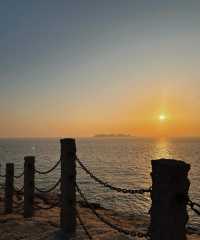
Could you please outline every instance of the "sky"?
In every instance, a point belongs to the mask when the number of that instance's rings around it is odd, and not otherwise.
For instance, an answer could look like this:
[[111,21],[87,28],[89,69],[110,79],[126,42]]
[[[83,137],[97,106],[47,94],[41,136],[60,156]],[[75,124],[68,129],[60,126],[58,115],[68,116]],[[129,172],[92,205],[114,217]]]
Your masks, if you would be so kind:
[[63,136],[67,137],[86,136],[105,133],[121,133],[144,137],[173,137],[200,136],[200,64],[200,0],[167,0],[74,0],[42,0],[26,0],[14,1],[8,0],[0,2],[0,137],[54,137]]

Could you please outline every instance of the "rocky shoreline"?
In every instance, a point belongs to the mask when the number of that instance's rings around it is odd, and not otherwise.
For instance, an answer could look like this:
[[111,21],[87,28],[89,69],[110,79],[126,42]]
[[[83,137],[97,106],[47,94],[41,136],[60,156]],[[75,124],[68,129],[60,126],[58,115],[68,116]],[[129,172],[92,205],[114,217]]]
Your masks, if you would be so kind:
[[[16,206],[13,213],[7,215],[3,214],[3,198],[4,197],[0,196],[0,240],[61,240],[67,239],[62,234],[59,229],[59,215],[60,209],[56,207],[52,209],[48,210],[42,210],[36,209],[34,217],[30,219],[24,219],[23,217],[22,206]],[[78,210],[82,218],[90,233],[95,240],[121,240],[132,239],[117,232],[108,227],[97,219],[91,212],[83,202],[79,202]],[[128,229],[143,232],[148,228],[149,223],[149,219],[144,217],[134,216],[123,216],[113,211],[102,208],[99,204],[93,203],[93,207],[102,215],[107,219],[122,226],[124,229]],[[37,194],[35,202],[37,206],[40,206],[44,208],[47,207],[55,202],[57,198],[55,194],[47,195],[44,198],[44,195]],[[77,229],[76,240],[83,240],[88,239],[83,230],[81,226],[78,223]],[[190,230],[190,234],[188,234],[188,240],[200,240],[200,235],[194,234],[192,230]],[[15,197],[15,202],[23,200],[19,193],[19,195]]]

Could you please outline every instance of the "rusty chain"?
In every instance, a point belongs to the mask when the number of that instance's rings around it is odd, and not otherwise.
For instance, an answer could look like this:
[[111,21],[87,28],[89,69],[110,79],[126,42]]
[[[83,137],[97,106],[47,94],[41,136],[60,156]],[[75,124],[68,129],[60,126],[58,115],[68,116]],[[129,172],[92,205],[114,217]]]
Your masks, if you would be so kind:
[[19,202],[18,202],[13,199],[13,203],[16,205],[13,207],[17,208],[21,207],[24,203],[24,200],[23,200]]
[[85,166],[80,160],[81,159],[77,158],[76,159],[78,163],[85,172],[93,179],[101,185],[103,185],[105,187],[115,191],[127,194],[142,194],[151,192],[151,187],[147,189],[127,189],[123,188],[115,187],[106,182],[103,181],[97,177],[86,167]]
[[88,239],[92,240],[93,239],[87,228],[84,223],[78,211],[79,210],[76,210],[76,214],[78,219],[81,226],[85,232],[86,236],[87,234]]
[[110,222],[97,212],[93,206],[87,201],[87,199],[81,190],[76,183],[76,188],[81,197],[84,201],[88,207],[92,212],[99,220],[113,229],[118,232],[132,237],[144,238],[149,239],[149,233],[145,233],[133,231],[130,231],[126,229],[121,228],[119,225],[116,225]]
[[47,189],[41,189],[37,187],[35,187],[36,191],[40,192],[41,193],[48,193],[52,191],[58,187],[58,186],[61,182],[61,178],[59,178],[59,179],[51,188]]
[[[17,179],[20,178],[24,175],[24,171],[20,174],[13,177]],[[2,175],[0,174],[1,179],[2,178],[5,178],[6,176],[7,175]]]
[[56,169],[59,164],[60,164],[61,160],[59,160],[53,167],[46,171],[42,171],[35,169],[35,172],[41,175],[43,175],[47,174],[51,172],[55,169]]
[[24,189],[24,186],[23,186],[19,189],[16,187],[14,187],[14,192],[18,193],[22,193]]
[[18,179],[22,177],[23,175],[24,177],[24,171],[20,174],[13,177],[17,179]]
[[[188,204],[193,211],[197,214],[200,215],[200,204],[197,203],[192,201],[192,200],[189,199],[188,202]],[[199,208],[199,210],[195,208],[195,207]]]

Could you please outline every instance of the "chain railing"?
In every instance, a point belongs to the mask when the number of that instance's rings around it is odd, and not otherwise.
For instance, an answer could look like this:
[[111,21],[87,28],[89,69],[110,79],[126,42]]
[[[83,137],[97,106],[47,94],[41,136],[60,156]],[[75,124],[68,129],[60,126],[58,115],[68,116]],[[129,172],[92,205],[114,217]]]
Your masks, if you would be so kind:
[[[40,193],[45,194],[49,193],[56,189],[59,185],[61,182],[61,178],[58,179],[54,185],[47,189],[38,187],[34,185],[35,180],[34,177],[34,173],[45,174],[47,174],[53,171],[60,164],[61,160],[57,161],[57,163],[51,168],[47,171],[40,171],[36,169],[35,170],[34,161],[34,157],[25,157],[25,164],[26,168],[24,170],[21,174],[15,176],[13,171],[13,175],[4,175],[6,176],[1,175],[2,178],[9,178],[5,181],[9,180],[8,181],[10,184],[10,178],[19,179],[25,175],[26,175],[26,179],[27,181],[27,177],[30,183],[30,188],[32,188],[32,190],[27,192],[27,187],[25,192],[25,186],[19,187],[15,186],[15,184],[13,180],[11,180],[12,184],[8,186],[6,185],[6,181],[4,184],[0,184],[0,187],[6,189],[10,192],[9,196],[7,195],[9,198],[10,205],[9,206],[12,212],[13,207],[18,208],[20,208],[24,203],[24,210],[25,212],[25,199],[27,204],[27,198],[28,200],[30,197],[34,200],[34,190],[35,190]],[[60,200],[50,204],[45,204],[44,206],[40,204],[34,203],[30,201],[28,201],[29,206],[28,207],[30,209],[35,207],[36,209],[45,210],[49,210],[56,207],[60,207]],[[28,170],[28,172],[31,168],[33,172],[33,175],[31,176],[26,171]],[[24,195],[22,199],[18,199],[20,195]],[[13,197],[13,196],[17,197],[17,202]],[[32,197],[30,195],[31,192],[32,196]],[[13,163],[13,167],[14,169],[14,165]],[[13,206],[12,208],[12,204],[14,204]],[[27,206],[26,204],[26,210]],[[30,179],[29,176],[31,177]]]
[[121,228],[120,226],[113,223],[112,223],[106,219],[96,211],[94,207],[90,204],[85,196],[77,184],[76,183],[76,188],[80,196],[83,200],[87,206],[98,219],[102,222],[116,231],[118,231],[120,233],[133,237],[144,238],[149,239],[149,233],[144,233],[140,232],[132,231],[125,229]]
[[188,201],[188,205],[193,211],[194,212],[198,215],[200,216],[200,204],[197,203],[192,201],[192,200],[189,199]]
[[42,171],[37,169],[35,169],[35,172],[41,175],[45,175],[48,174],[57,168],[61,161],[60,159],[58,162],[57,160],[57,162],[53,167],[46,171]]
[[23,186],[20,188],[19,188],[15,186],[14,189],[15,192],[18,193],[22,193],[24,190],[24,186]]
[[80,225],[83,229],[85,233],[89,240],[93,240],[93,238],[91,234],[89,232],[81,217],[79,211],[77,210],[76,212],[77,218],[79,221]]
[[18,201],[20,202],[13,200],[13,203],[16,205],[13,207],[17,208],[21,207],[24,203],[24,200]]
[[97,177],[83,164],[79,158],[76,158],[76,160],[83,170],[94,180],[101,185],[112,190],[122,193],[129,194],[139,194],[150,193],[152,188],[151,187],[146,189],[145,188],[141,189],[129,189],[117,187],[113,186],[110,184],[104,181]]
[[61,178],[59,178],[59,179],[53,186],[48,189],[41,189],[37,187],[35,187],[36,191],[40,192],[41,193],[48,193],[54,190],[58,187],[61,182]]
[[23,175],[24,177],[24,170],[21,174],[17,175],[14,176],[14,178],[18,179],[22,177]]
[[[30,156],[25,159],[25,170],[19,175],[14,176],[14,171],[9,176],[9,171],[6,170],[6,176],[0,174],[0,177],[4,178],[6,177],[5,185],[0,183],[0,187],[6,188],[5,195],[5,202],[8,202],[15,207],[21,207],[24,203],[24,214],[27,209],[32,211],[28,217],[33,217],[33,210],[50,210],[54,208],[61,208],[60,215],[61,229],[65,231],[70,228],[74,233],[76,229],[76,224],[74,220],[78,219],[82,228],[89,239],[93,239],[93,236],[92,236],[80,215],[77,208],[75,210],[76,198],[76,189],[78,194],[79,194],[85,205],[94,216],[104,224],[120,234],[124,234],[132,239],[137,238],[141,238],[150,239],[150,237],[154,238],[153,233],[154,235],[157,229],[165,234],[172,232],[173,228],[168,224],[168,229],[164,229],[162,221],[155,221],[157,214],[155,214],[155,208],[152,207],[151,220],[151,227],[146,230],[137,230],[128,229],[128,227],[123,227],[122,221],[118,221],[117,217],[113,217],[109,214],[103,215],[104,211],[98,211],[92,203],[91,204],[76,182],[76,171],[74,161],[76,159],[78,167],[85,171],[95,182],[106,188],[120,193],[131,194],[137,194],[134,196],[144,200],[145,196],[139,194],[151,193],[153,207],[157,204],[155,200],[157,196],[167,201],[171,201],[171,199],[167,199],[168,195],[162,192],[155,183],[155,179],[160,185],[162,190],[162,176],[159,176],[153,167],[152,174],[156,174],[152,178],[154,189],[150,188],[134,189],[130,189],[114,186],[96,176],[80,159],[76,157],[76,151],[75,142],[69,139],[61,140],[61,159],[52,167],[46,171],[42,171],[35,168],[35,156]],[[62,161],[62,178],[57,179],[55,184],[47,189],[35,186],[35,173],[42,175],[48,174],[55,170]],[[61,193],[58,198],[56,198],[52,201],[48,200],[50,195],[44,195],[55,190],[61,183],[62,186]],[[189,207],[197,214],[200,215],[200,204],[189,199],[188,202]],[[20,178],[24,175],[24,181],[25,187],[17,188],[13,183],[13,177],[16,179]],[[175,216],[178,222],[182,220],[181,218],[174,208],[173,209],[167,208],[167,213],[170,212],[166,217],[171,214]],[[45,197],[48,201],[34,201],[37,195]],[[158,219],[162,220],[159,215],[162,211],[158,207]],[[169,183],[170,188],[173,188],[173,184]],[[178,192],[175,187],[174,192]]]

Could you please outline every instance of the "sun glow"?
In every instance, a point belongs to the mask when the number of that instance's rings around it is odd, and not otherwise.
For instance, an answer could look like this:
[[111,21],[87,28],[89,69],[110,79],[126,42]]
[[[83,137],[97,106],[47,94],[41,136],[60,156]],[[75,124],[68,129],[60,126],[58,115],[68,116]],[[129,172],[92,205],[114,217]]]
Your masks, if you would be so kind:
[[159,120],[162,122],[166,120],[166,115],[164,114],[160,114],[159,116]]

